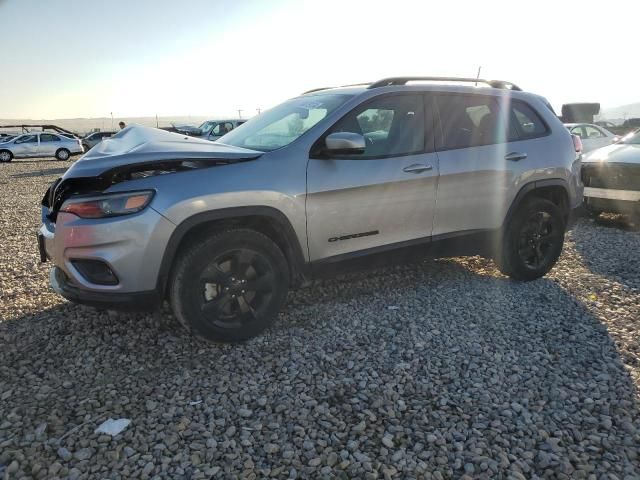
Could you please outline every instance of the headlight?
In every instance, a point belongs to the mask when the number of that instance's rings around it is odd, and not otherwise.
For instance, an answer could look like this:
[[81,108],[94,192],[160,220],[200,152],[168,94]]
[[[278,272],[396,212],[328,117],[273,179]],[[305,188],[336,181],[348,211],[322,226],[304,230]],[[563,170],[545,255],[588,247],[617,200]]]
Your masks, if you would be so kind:
[[60,210],[62,212],[71,213],[81,218],[93,219],[111,217],[131,214],[136,213],[144,209],[150,202],[154,193],[153,191],[138,191],[134,192],[119,193],[90,197],[71,198],[65,202]]

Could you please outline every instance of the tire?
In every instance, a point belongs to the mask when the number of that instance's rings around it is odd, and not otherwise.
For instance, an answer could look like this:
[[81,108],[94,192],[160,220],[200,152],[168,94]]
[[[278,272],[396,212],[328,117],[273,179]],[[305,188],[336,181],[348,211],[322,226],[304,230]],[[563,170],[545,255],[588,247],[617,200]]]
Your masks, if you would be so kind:
[[12,161],[13,159],[13,155],[11,151],[7,150],[0,150],[0,162],[3,163],[8,163]]
[[557,206],[548,200],[534,197],[524,202],[513,215],[504,232],[502,247],[495,260],[502,273],[516,280],[529,281],[542,277],[551,270],[557,261],[562,251],[566,226],[563,214]]
[[58,160],[62,161],[66,161],[70,159],[71,155],[70,151],[69,150],[65,148],[61,148],[56,151],[55,156]]
[[211,342],[238,342],[256,336],[272,324],[285,302],[289,286],[289,270],[286,258],[277,245],[266,236],[253,230],[240,228],[217,232],[192,244],[175,262],[170,282],[169,297],[174,314],[183,326],[199,337]]

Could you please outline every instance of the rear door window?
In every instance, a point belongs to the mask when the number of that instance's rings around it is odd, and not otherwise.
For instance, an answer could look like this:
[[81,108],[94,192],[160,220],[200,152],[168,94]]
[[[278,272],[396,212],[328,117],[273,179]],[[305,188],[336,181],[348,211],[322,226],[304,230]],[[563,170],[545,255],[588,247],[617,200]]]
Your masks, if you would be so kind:
[[504,115],[496,98],[483,95],[472,95],[438,94],[436,100],[438,107],[439,131],[438,148],[442,150],[458,149],[500,143],[504,143],[506,139]]
[[41,142],[55,142],[60,141],[60,138],[55,135],[51,134],[41,134],[40,137]]

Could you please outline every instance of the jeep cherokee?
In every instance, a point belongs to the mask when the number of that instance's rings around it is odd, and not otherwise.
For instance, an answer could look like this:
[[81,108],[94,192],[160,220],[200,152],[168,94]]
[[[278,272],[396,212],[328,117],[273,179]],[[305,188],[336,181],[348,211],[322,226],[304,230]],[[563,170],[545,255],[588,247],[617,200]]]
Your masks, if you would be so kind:
[[558,260],[571,211],[582,203],[579,146],[542,97],[524,92],[510,82],[438,77],[396,77],[369,84],[314,90],[292,99],[248,121],[214,143],[152,128],[130,126],[94,147],[49,188],[42,201],[42,226],[38,235],[41,259],[54,262],[49,278],[53,289],[71,301],[110,308],[155,307],[167,298],[178,320],[198,336],[215,341],[238,341],[258,334],[276,318],[289,290],[355,259],[392,258],[392,252],[425,253],[431,255],[481,255],[493,258],[503,273],[517,280],[533,280],[546,274]]

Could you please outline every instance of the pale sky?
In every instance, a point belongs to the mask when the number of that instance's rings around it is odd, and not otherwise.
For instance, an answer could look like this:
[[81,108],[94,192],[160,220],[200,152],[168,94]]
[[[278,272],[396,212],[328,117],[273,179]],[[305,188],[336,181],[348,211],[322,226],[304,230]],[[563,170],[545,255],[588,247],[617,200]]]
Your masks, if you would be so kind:
[[637,60],[640,1],[526,1],[329,0],[313,1],[169,0],[0,0],[3,45],[1,49],[0,118],[64,118],[113,116],[230,115],[243,108],[246,117],[311,88],[377,80],[387,76],[416,75],[474,76],[482,64],[482,77],[509,80],[528,90],[546,96],[557,109],[566,102],[599,102],[606,108],[640,101],[640,64]]

